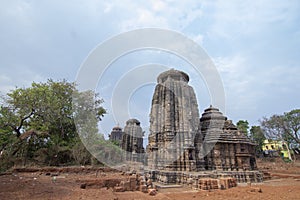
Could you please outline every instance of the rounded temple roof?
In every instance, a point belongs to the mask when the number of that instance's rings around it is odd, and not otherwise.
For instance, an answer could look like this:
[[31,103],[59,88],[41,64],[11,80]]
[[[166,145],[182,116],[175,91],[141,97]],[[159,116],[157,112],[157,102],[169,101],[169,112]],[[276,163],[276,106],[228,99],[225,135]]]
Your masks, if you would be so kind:
[[182,80],[186,82],[190,81],[189,80],[189,76],[185,73],[181,71],[173,69],[171,69],[162,73],[158,76],[157,81],[158,83],[162,83],[166,81],[168,78],[169,77],[175,80]]
[[129,119],[126,123],[126,125],[133,124],[140,125],[140,121],[139,121],[136,119]]
[[121,130],[123,129],[118,126],[114,127],[113,126],[113,131],[123,131]]
[[205,109],[204,113],[202,114],[201,121],[205,120],[214,119],[226,120],[227,119],[219,110],[219,109],[212,107],[212,104],[209,108]]

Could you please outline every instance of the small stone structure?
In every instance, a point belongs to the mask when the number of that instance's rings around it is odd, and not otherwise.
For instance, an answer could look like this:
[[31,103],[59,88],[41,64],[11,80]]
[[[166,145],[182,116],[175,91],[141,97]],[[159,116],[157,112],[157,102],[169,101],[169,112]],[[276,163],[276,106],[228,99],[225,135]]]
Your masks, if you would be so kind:
[[237,185],[237,182],[235,178],[227,177],[226,178],[212,179],[200,179],[198,182],[198,186],[197,184],[198,189],[206,190],[221,189],[227,189],[238,186]]
[[204,158],[204,166],[205,170],[219,170],[228,171],[251,170],[256,170],[255,149],[255,144],[250,141],[244,134],[238,131],[237,127],[233,124],[231,120],[227,120],[218,109],[211,107],[205,110],[200,119],[200,124],[202,137],[206,139],[203,142],[203,151],[207,154]]
[[142,159],[144,159],[142,155],[144,152],[143,142],[143,138],[144,132],[143,132],[141,127],[140,126],[140,122],[136,119],[131,119],[126,122],[126,125],[124,129],[124,133],[122,137],[122,142],[121,146],[124,151],[125,155],[124,156],[127,161],[141,162],[145,161]]
[[118,185],[117,183],[113,188],[113,190],[116,192],[135,191],[140,191],[144,193],[147,193],[152,196],[156,195],[157,190],[154,187],[151,180],[149,180],[145,179],[145,176],[138,174],[133,174],[130,176],[125,180],[121,180]]
[[115,142],[121,146],[122,142],[122,139],[124,132],[123,132],[121,127],[117,126],[113,128],[110,135],[109,136],[109,140]]

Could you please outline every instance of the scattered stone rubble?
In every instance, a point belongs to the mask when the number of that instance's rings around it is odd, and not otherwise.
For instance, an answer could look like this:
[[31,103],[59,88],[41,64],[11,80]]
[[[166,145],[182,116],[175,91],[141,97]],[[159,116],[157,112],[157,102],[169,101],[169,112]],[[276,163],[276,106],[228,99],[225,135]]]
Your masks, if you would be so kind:
[[128,180],[123,180],[118,184],[114,187],[114,191],[116,192],[135,191],[140,191],[144,193],[149,193],[149,195],[155,195],[157,192],[157,190],[152,183],[153,182],[149,179],[145,179],[145,176],[134,174],[127,179]]
[[218,179],[201,179],[200,178],[199,183],[198,185],[199,189],[206,190],[218,189],[219,187]]
[[[95,188],[92,186],[97,186],[96,188],[113,188],[114,193],[115,192],[138,191],[145,193],[149,193],[149,195],[156,195],[158,186],[151,181],[153,180],[147,178],[147,176],[136,174],[132,175],[122,179],[116,179],[112,178],[108,179],[95,181],[95,180],[86,181],[79,186],[83,189],[90,188]],[[182,186],[194,189],[201,190],[205,190],[228,189],[237,186],[237,179],[230,177],[212,178],[206,177],[208,178],[201,178],[197,179],[196,177],[191,177],[186,179],[186,181]]]

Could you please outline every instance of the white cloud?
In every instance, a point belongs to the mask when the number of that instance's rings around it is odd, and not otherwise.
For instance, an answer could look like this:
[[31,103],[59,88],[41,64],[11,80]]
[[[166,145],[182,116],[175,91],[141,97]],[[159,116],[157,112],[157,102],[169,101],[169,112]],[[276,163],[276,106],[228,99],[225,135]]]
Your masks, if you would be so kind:
[[247,119],[252,123],[259,123],[256,121],[265,115],[269,115],[286,111],[293,109],[299,105],[298,100],[300,98],[300,94],[295,91],[300,91],[300,84],[298,84],[300,71],[300,66],[291,66],[287,65],[283,66],[264,66],[256,62],[252,62],[250,58],[240,54],[226,57],[219,57],[214,59],[215,64],[220,73],[224,85],[227,105],[226,108],[228,117],[233,118],[236,122],[240,119]]
[[154,27],[169,28],[177,30],[182,30],[192,22],[193,20],[202,15],[202,11],[200,7],[201,3],[191,0],[183,2],[161,1],[153,0],[146,3],[144,2],[142,3],[135,1],[136,2],[130,1],[130,3],[124,0],[122,5],[119,5],[119,7],[126,8],[126,10],[130,10],[130,14],[125,16],[125,19],[121,21],[120,27],[122,31],[130,30],[135,28],[148,27]]
[[245,75],[245,71],[247,71],[246,65],[247,63],[248,62],[246,57],[239,54],[236,54],[236,55],[225,57],[218,57],[214,59],[213,59],[215,64],[217,68],[220,72],[222,74],[230,77],[234,80],[239,79],[241,75]]
[[1,74],[0,77],[0,82],[5,82],[12,81],[10,80],[12,79],[7,76],[3,74]]
[[165,2],[161,0],[151,0],[152,8],[154,11],[160,11],[164,12],[167,8],[166,2]]
[[[33,81],[44,81],[48,78],[74,78],[79,66],[90,50],[101,42],[113,35],[136,28],[147,27],[154,27],[167,28],[179,31],[187,35],[200,45],[204,45],[210,55],[215,57],[215,62],[223,80],[226,91],[230,115],[237,117],[247,113],[249,118],[256,119],[273,109],[287,109],[288,105],[300,106],[297,100],[300,96],[296,91],[300,90],[298,85],[299,61],[299,1],[276,1],[271,0],[263,1],[200,1],[196,0],[178,1],[165,0],[135,1],[126,0],[118,1],[79,0],[71,3],[67,1],[28,1],[17,0],[13,1],[5,1],[0,8],[0,22],[1,28],[0,42],[1,66],[0,90],[6,92],[16,86],[27,86]],[[271,100],[269,110],[264,110],[262,102]],[[280,96],[287,97],[279,105],[273,101]],[[170,62],[175,67],[180,63],[172,58]],[[139,64],[145,62],[146,57],[135,57],[141,60]],[[108,88],[115,78],[107,81]],[[129,64],[134,64],[131,59]]]
[[109,13],[112,9],[113,8],[113,4],[109,3],[105,3],[104,6],[104,13]]
[[203,45],[204,36],[201,34],[188,34],[188,36],[198,44],[201,46]]
[[253,78],[254,74],[251,72],[251,68],[255,70],[255,67],[248,66],[250,62],[247,57],[240,54],[226,57],[219,57],[214,59],[215,64],[220,73],[224,85],[227,105],[226,110],[228,117],[240,119],[250,117],[244,113],[250,113],[258,108],[255,106],[259,103],[256,101],[260,99],[256,97],[260,88],[257,88],[257,83]]
[[125,30],[124,31],[137,28],[140,27],[168,27],[168,23],[166,22],[165,18],[158,16],[154,15],[156,14],[146,9],[141,8],[136,10],[136,17],[132,18],[121,23],[121,30]]
[[219,0],[212,3],[207,4],[213,7],[214,11],[212,15],[213,15],[214,21],[211,27],[211,33],[226,38],[234,38],[238,35],[243,35],[250,36],[254,34],[258,34],[265,30],[268,30],[270,26],[277,25],[283,25],[291,22],[296,19],[297,14],[299,10],[300,4],[298,1],[275,1],[271,0],[263,1],[254,1],[250,0],[242,1],[225,1]]
[[0,91],[2,94],[6,94],[8,92],[12,89],[14,88],[12,84],[13,82],[11,78],[8,75],[2,74],[0,76]]
[[[11,90],[15,89],[17,87],[29,87],[33,81],[35,82],[39,82],[46,81],[46,79],[40,75],[38,73],[31,70],[29,68],[23,67],[23,71],[18,71],[16,70],[12,73],[5,73],[0,75],[0,90],[2,94],[6,94],[7,93]],[[5,71],[9,71],[7,70],[2,70]]]

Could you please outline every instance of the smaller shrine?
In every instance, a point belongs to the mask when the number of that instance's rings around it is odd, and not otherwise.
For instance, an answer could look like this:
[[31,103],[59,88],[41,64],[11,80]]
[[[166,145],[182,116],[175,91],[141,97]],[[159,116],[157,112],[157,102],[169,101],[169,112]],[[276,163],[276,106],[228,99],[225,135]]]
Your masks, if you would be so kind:
[[129,119],[126,123],[126,124],[122,138],[121,148],[124,150],[125,154],[125,159],[128,161],[140,162],[144,162],[143,153],[144,153],[143,140],[144,133],[141,128],[140,123],[137,119]]
[[124,132],[123,132],[121,127],[117,126],[115,128],[114,126],[109,136],[109,140],[120,146],[121,146],[122,143],[122,139]]
[[229,120],[216,108],[211,106],[205,110],[200,119],[200,124],[202,136],[205,139],[202,141],[204,153],[207,154],[204,158],[204,166],[205,170],[217,170],[228,171],[251,170],[257,170],[255,155],[255,145],[245,134],[241,133],[233,123]]

